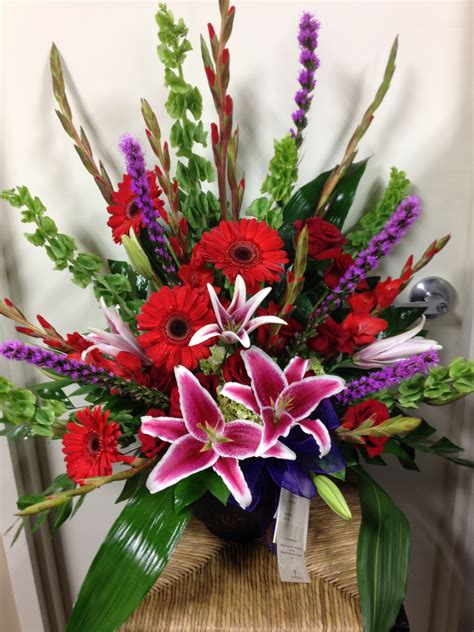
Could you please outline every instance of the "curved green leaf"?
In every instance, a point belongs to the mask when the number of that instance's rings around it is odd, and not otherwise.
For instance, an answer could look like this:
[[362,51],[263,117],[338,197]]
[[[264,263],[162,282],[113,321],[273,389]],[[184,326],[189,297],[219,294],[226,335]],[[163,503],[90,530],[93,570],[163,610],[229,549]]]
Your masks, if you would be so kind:
[[[324,219],[333,223],[341,229],[352,204],[359,182],[365,170],[368,159],[351,165],[337,186],[329,202]],[[332,171],[332,169],[321,174],[314,179],[297,190],[285,207],[283,214],[285,223],[292,223],[298,220],[303,220],[313,215],[325,183]]]
[[331,197],[323,219],[332,223],[342,231],[343,226],[353,202],[359,183],[365,171],[368,160],[368,158],[357,163],[353,163],[347,170],[345,174],[336,188],[334,193]]
[[389,497],[361,466],[356,466],[352,468],[358,479],[362,516],[357,549],[357,575],[363,622],[365,632],[389,632],[394,624],[405,596],[406,586],[409,571],[410,549],[410,527],[407,519]]
[[113,632],[125,621],[140,603],[151,588],[166,565],[178,542],[190,518],[191,511],[177,512],[174,505],[174,488],[169,488],[157,494],[151,494],[144,485],[132,497],[112,527],[94,559],[82,586],[65,632]]

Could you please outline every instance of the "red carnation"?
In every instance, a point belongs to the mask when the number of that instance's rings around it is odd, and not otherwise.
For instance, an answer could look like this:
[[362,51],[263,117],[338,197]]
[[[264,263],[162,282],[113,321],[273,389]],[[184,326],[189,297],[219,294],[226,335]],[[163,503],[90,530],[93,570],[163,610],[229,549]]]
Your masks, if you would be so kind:
[[112,463],[116,462],[131,463],[134,459],[123,455],[118,452],[118,439],[121,433],[117,423],[108,421],[110,412],[103,410],[98,406],[93,409],[87,408],[76,413],[76,420],[68,422],[66,426],[68,432],[62,438],[63,450],[65,456],[67,475],[78,484],[83,484],[83,480],[90,477],[107,476],[112,474]]
[[375,341],[376,337],[379,333],[387,328],[387,322],[383,319],[371,316],[367,313],[350,313],[345,319],[342,324],[342,327],[349,332],[351,338],[356,346],[366,345]]
[[138,328],[145,331],[138,339],[139,343],[156,366],[164,366],[170,373],[178,363],[191,370],[196,368],[199,360],[209,357],[209,347],[212,343],[212,340],[190,347],[189,342],[195,332],[203,326],[214,322],[214,315],[209,306],[209,297],[198,290],[186,285],[181,287],[164,287],[151,295],[147,302],[143,305],[141,313],[137,317]]
[[[366,419],[373,418],[375,427],[389,418],[389,410],[386,405],[379,401],[373,399],[369,399],[352,407],[348,408],[342,421],[342,427],[348,430],[352,430],[359,427]],[[385,444],[389,437],[376,437],[364,436],[363,438],[367,452],[371,458],[383,452]]]
[[308,340],[308,344],[311,349],[326,359],[339,352],[351,354],[355,346],[351,337],[351,332],[336,322],[329,316],[324,323],[319,328],[315,337]]
[[[124,235],[129,235],[131,227],[138,235],[142,226],[142,214],[141,210],[135,202],[136,196],[132,189],[132,177],[124,174],[122,182],[118,184],[118,190],[112,193],[112,203],[106,208],[110,216],[107,222],[108,226],[111,227],[113,238],[116,243],[121,243],[121,237]],[[164,209],[164,203],[160,197],[161,191],[157,186],[154,172],[149,170],[148,177],[151,197],[157,211],[161,214]]]
[[303,221],[299,220],[295,222],[297,237],[305,225],[308,229],[308,255],[313,258],[318,259],[330,259],[334,258],[342,253],[342,247],[347,241],[343,236],[339,229],[331,223],[317,217]]
[[289,261],[283,247],[283,242],[279,236],[277,231],[271,228],[264,222],[260,222],[254,219],[245,219],[238,221],[221,221],[219,226],[204,234],[198,247],[197,257],[221,270],[232,283],[238,274],[242,275],[249,293],[256,292],[262,282],[271,283],[280,279],[284,271],[283,266]]

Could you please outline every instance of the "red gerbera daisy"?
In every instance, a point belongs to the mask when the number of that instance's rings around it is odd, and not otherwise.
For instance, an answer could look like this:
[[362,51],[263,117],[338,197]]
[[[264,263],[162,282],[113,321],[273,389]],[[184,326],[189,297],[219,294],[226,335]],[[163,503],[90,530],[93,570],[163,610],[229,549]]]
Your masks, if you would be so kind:
[[134,459],[120,454],[117,449],[119,436],[121,432],[117,423],[108,421],[110,411],[103,411],[99,406],[92,409],[87,408],[76,413],[76,420],[68,422],[66,426],[68,431],[62,438],[63,448],[68,476],[77,483],[82,484],[85,478],[101,476],[107,476],[112,474],[112,463],[117,462],[131,463]]
[[254,219],[244,219],[239,221],[221,221],[219,226],[204,234],[198,248],[199,254],[203,260],[222,270],[223,274],[233,282],[238,274],[242,276],[250,293],[255,292],[260,283],[278,281],[283,273],[283,264],[289,262],[286,253],[283,249],[284,245],[276,230],[272,229],[264,222],[260,222]]
[[[129,235],[131,227],[138,234],[142,225],[142,215],[141,210],[136,203],[136,196],[133,191],[131,184],[132,178],[128,175],[124,175],[122,182],[118,186],[118,191],[112,192],[112,204],[107,207],[107,210],[110,215],[107,224],[111,227],[114,241],[120,244],[122,235]],[[149,171],[148,175],[151,197],[155,207],[160,214],[164,211],[164,201],[160,198],[161,192],[156,183],[154,171]]]
[[210,352],[208,347],[214,342],[209,341],[190,347],[189,342],[195,332],[205,325],[214,322],[214,314],[210,308],[208,295],[204,294],[199,290],[186,285],[181,287],[164,287],[153,294],[143,306],[141,312],[137,317],[139,329],[147,331],[137,339],[148,356],[157,366],[164,366],[170,373],[179,363],[189,369],[193,369],[197,367],[198,360],[209,357]]

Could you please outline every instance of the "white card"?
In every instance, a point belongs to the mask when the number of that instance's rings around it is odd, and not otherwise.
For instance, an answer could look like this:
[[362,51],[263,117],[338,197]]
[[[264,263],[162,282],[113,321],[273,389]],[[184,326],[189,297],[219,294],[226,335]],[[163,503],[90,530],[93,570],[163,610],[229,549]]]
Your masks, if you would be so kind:
[[276,514],[276,520],[274,540],[277,546],[277,555],[280,579],[285,582],[293,582],[310,583],[310,578],[306,567],[304,553],[306,547],[309,517],[310,500],[293,494],[287,490],[281,489],[279,504]]

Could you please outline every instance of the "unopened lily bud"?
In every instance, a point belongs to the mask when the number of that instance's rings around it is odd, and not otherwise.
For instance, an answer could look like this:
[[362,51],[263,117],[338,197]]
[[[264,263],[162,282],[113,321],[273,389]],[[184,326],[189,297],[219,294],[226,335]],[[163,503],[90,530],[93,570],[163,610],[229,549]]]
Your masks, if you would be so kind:
[[131,229],[129,236],[125,235],[122,236],[122,243],[124,247],[131,266],[140,275],[148,279],[152,279],[154,276],[150,262],[146,254],[140,244],[133,229]]

